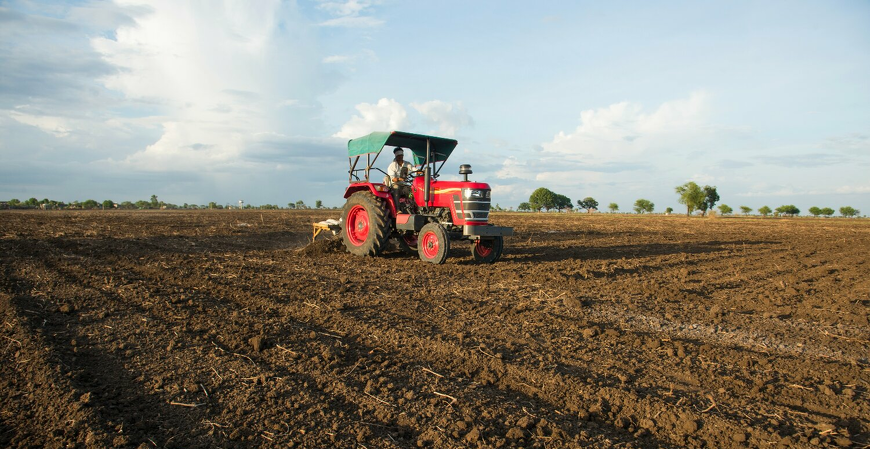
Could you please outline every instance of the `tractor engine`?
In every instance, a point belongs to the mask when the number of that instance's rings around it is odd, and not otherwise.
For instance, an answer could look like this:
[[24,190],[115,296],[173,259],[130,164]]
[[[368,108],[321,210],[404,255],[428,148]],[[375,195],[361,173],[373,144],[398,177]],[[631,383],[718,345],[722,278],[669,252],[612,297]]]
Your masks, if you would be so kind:
[[459,172],[465,175],[466,181],[444,181],[432,180],[430,190],[430,200],[427,206],[425,199],[425,188],[423,176],[414,179],[412,189],[415,202],[419,208],[430,208],[439,217],[439,221],[443,224],[451,224],[458,227],[466,226],[487,225],[489,220],[491,190],[489,185],[485,183],[467,181],[467,174],[471,173],[470,166],[462,165],[467,169],[467,173]]

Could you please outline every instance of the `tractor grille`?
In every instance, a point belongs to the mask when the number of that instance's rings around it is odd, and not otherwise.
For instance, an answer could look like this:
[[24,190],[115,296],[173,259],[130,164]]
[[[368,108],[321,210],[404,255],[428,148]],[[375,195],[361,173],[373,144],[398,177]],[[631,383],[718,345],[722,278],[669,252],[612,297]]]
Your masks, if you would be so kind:
[[488,222],[488,217],[491,205],[489,194],[490,190],[481,190],[482,194],[474,198],[469,198],[465,188],[463,194],[464,198],[460,201],[458,197],[454,201],[454,205],[457,215],[461,215],[466,221],[473,222]]

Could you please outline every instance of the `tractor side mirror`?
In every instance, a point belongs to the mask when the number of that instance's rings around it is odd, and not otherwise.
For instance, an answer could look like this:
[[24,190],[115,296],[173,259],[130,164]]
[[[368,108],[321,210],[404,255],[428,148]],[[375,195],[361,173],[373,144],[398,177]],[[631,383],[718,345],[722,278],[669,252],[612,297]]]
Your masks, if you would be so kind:
[[461,164],[459,168],[459,174],[464,176],[464,182],[468,182],[468,175],[473,173],[471,167],[471,165],[465,164]]

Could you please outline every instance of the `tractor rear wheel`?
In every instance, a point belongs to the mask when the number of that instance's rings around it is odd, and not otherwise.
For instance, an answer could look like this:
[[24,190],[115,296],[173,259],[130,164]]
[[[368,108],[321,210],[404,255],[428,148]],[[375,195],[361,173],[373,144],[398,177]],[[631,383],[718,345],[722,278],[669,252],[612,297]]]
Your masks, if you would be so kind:
[[472,246],[472,253],[475,261],[481,263],[493,263],[501,257],[503,250],[503,236],[498,236],[492,239],[479,239],[474,242]]
[[344,207],[342,219],[342,239],[348,251],[353,254],[363,256],[377,256],[382,252],[389,237],[389,227],[386,209],[382,200],[374,196],[371,192],[361,191],[353,194],[349,197]]
[[443,264],[447,258],[450,244],[448,235],[445,229],[437,223],[427,223],[420,231],[417,242],[418,253],[421,260],[437,264]]

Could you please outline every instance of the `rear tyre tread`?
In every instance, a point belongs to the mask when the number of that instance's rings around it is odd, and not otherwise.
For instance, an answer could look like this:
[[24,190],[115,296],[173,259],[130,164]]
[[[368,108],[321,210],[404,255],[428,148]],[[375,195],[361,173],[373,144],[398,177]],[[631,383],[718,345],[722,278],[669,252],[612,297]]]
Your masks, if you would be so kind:
[[[385,247],[389,237],[390,228],[386,208],[383,200],[367,191],[361,191],[353,194],[349,197],[343,209],[342,218],[342,229],[341,234],[344,245],[350,253],[361,256],[376,256],[381,254]],[[347,234],[348,214],[355,205],[361,206],[368,212],[369,226],[369,232],[364,242],[358,246],[353,244]]]

